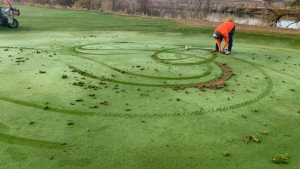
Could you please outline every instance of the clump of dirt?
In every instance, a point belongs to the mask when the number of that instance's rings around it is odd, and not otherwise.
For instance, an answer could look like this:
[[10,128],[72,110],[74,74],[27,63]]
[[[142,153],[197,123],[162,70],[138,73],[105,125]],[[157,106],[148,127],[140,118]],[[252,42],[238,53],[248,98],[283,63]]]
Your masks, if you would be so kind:
[[67,124],[70,125],[74,125],[73,121],[72,120],[68,120]]
[[260,143],[260,138],[259,140],[256,136],[250,135],[252,136],[246,136],[244,137],[244,141],[247,145],[250,141],[252,141],[256,143]]
[[243,114],[242,113],[241,118],[247,118],[247,116]]
[[222,156],[230,156],[230,153],[226,152],[221,153],[224,155]]
[[221,63],[217,63],[223,70],[223,75],[217,79],[213,81],[205,83],[191,84],[186,85],[172,86],[167,86],[174,90],[178,90],[180,88],[182,89],[192,87],[196,87],[201,90],[204,90],[205,86],[207,88],[213,89],[217,89],[222,88],[225,86],[225,81],[229,79],[232,75],[232,73],[230,67],[226,64]]
[[90,108],[98,108],[98,106],[90,106]]
[[286,164],[290,162],[290,158],[288,154],[289,153],[284,153],[286,154],[279,154],[273,157],[272,160],[274,163],[279,164],[286,163]]
[[99,87],[98,87],[94,85],[88,85],[87,88],[91,89],[98,90]]
[[268,132],[266,131],[261,131],[260,133],[263,135],[268,135]]
[[68,78],[68,76],[64,74],[63,76],[62,74],[62,79],[64,79]]
[[109,104],[108,101],[104,101],[99,104],[105,105],[108,105]]
[[81,81],[77,82],[74,82],[73,85],[76,86],[84,86],[85,84],[85,82]]

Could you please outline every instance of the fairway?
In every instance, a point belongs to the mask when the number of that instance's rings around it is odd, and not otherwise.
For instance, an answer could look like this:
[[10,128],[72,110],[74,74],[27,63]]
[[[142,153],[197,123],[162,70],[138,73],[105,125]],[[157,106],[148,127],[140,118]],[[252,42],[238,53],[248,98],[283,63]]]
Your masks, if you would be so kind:
[[[192,26],[169,20],[127,16],[121,16],[97,12],[18,6],[22,14],[17,18],[21,27],[17,29],[0,28],[0,168],[23,169],[50,169],[54,168],[73,169],[77,168],[100,169],[229,169],[237,168],[296,169],[300,167],[300,75],[300,36],[260,34],[236,31],[232,55],[228,56],[206,50],[214,47],[215,41],[212,36],[214,28]],[[271,161],[273,156],[289,153],[290,164],[276,164]],[[247,145],[244,141],[245,136],[254,136],[259,139],[260,144],[251,140]],[[204,48],[185,50],[186,45]]]

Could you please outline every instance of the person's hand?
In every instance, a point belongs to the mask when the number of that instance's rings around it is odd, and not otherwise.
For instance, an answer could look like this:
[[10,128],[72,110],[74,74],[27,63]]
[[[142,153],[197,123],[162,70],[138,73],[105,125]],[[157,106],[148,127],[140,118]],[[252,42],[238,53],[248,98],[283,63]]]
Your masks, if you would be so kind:
[[223,53],[223,50],[221,49],[218,50],[220,51],[218,52]]

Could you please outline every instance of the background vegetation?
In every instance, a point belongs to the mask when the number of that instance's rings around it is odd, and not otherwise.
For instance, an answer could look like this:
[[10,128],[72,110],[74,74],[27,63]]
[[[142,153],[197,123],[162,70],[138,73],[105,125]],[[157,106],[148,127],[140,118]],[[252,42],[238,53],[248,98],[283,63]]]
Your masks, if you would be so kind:
[[227,13],[238,15],[256,15],[261,16],[263,20],[269,22],[269,26],[275,26],[283,18],[288,16],[297,23],[300,21],[300,8],[299,10],[300,0],[270,0],[248,1],[243,0],[241,1],[230,1],[210,0],[16,0],[16,2],[34,5],[44,5],[58,7],[74,8],[79,9],[96,10],[132,14],[140,14],[172,18],[180,18],[184,19],[188,18],[205,20],[209,12]]

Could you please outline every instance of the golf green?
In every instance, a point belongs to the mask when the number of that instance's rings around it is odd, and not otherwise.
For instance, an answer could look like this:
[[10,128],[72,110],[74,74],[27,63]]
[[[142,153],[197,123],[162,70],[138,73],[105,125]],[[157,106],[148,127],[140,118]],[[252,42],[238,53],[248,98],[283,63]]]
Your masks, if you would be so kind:
[[[300,36],[260,34],[235,31],[232,55],[228,56],[203,49],[184,50],[186,45],[202,48],[213,48],[215,44],[212,34],[214,28],[190,26],[170,20],[113,15],[99,12],[18,6],[22,15],[17,18],[20,25],[19,29],[0,28],[0,168],[37,169],[60,168],[73,169],[77,168],[104,169],[213,169],[254,168],[275,169],[279,168],[296,169],[300,167],[300,99],[300,50]],[[276,164],[272,162],[272,157],[287,153],[291,161],[286,164]]]

